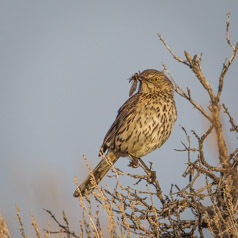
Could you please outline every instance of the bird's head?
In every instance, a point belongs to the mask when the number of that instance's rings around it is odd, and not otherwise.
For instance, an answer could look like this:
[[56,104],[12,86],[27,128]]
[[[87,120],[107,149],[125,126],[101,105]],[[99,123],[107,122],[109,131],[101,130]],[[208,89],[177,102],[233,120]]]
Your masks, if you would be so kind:
[[153,93],[166,91],[169,93],[173,93],[174,88],[172,83],[163,72],[158,71],[153,69],[149,69],[145,70],[141,73],[136,73],[130,78],[129,82],[133,81],[133,83],[130,90],[129,95],[130,96],[135,92],[137,85],[137,83],[139,80],[140,84],[138,92],[141,93]]

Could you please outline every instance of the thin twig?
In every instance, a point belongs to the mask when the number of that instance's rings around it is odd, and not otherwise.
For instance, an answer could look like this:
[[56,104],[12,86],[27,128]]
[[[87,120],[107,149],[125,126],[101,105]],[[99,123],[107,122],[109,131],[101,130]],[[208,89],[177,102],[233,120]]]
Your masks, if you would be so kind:
[[22,220],[21,218],[19,206],[18,208],[17,204],[15,204],[15,205],[17,212],[17,219],[19,223],[20,226],[19,227],[20,232],[23,238],[28,238],[28,237],[25,233]]
[[230,13],[227,14],[226,29],[226,36],[228,45],[233,49],[233,52],[228,62],[225,62],[228,60],[225,60],[224,65],[223,63],[223,67],[219,80],[219,84],[217,96],[217,102],[221,101],[220,100],[221,93],[223,88],[223,84],[225,76],[225,75],[233,61],[234,60],[238,50],[238,43],[237,41],[235,48],[234,45],[231,43],[229,35],[230,17]]
[[229,119],[230,124],[231,122],[232,128],[230,130],[231,132],[234,131],[238,132],[238,125],[236,125],[233,118],[230,114],[227,107],[226,108],[225,104],[221,105],[223,106],[225,113],[228,115]]
[[212,117],[209,115],[207,113],[204,108],[196,103],[191,97],[191,93],[189,88],[187,88],[188,93],[185,93],[185,92],[175,81],[167,69],[166,65],[164,63],[163,66],[166,71],[175,85],[175,91],[181,96],[188,100],[195,108],[201,112],[203,116],[207,118],[211,123],[212,121]]
[[190,67],[190,66],[187,62],[183,60],[179,57],[175,55],[166,42],[163,38],[161,34],[157,33],[159,34],[157,34],[160,39],[165,46],[174,58],[175,59],[179,62],[183,63],[188,66]]
[[[67,234],[68,234],[74,237],[78,238],[80,237],[76,235],[75,232],[71,232],[68,227],[66,223],[66,226],[62,224],[57,220],[55,216],[50,210],[44,209],[51,217],[56,223],[60,228],[62,228],[64,233]],[[59,232],[55,231],[55,232],[43,229],[48,233],[50,234],[53,233],[61,233],[61,231],[57,231]]]

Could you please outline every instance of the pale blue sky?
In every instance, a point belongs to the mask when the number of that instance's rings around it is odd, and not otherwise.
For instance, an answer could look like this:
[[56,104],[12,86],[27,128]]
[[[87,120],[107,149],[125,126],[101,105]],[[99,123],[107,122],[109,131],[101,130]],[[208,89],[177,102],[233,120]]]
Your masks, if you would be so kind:
[[[30,210],[35,215],[40,225],[46,227],[48,217],[41,208],[46,208],[56,212],[63,210],[71,214],[76,226],[81,215],[77,213],[78,201],[71,196],[74,190],[73,175],[81,182],[88,174],[81,154],[86,155],[93,168],[99,161],[97,155],[105,134],[115,118],[118,108],[127,100],[130,86],[127,80],[133,73],[149,68],[162,69],[161,63],[165,63],[178,84],[184,87],[190,86],[193,97],[202,105],[206,105],[208,98],[189,69],[174,60],[157,37],[157,33],[161,33],[175,53],[183,58],[184,49],[192,55],[203,52],[203,71],[213,88],[217,90],[219,75],[225,58],[231,56],[231,49],[226,43],[226,34],[225,29],[226,13],[231,12],[231,41],[235,43],[238,39],[238,1],[203,1],[162,1],[157,0],[145,1],[138,0],[128,1],[101,1],[43,0],[39,1],[21,0],[0,0],[0,119],[0,186],[1,190],[0,203],[0,213],[5,217],[14,238],[18,235],[14,204],[17,203],[21,210],[24,221],[27,225],[27,230],[31,235],[30,222]],[[184,125],[188,130],[195,129],[201,133],[206,129],[206,121],[183,99],[176,94],[178,117],[173,134],[166,144],[158,150],[145,157],[145,162],[152,161],[162,187],[164,191],[169,191],[171,183],[177,183],[182,185],[187,181],[181,178],[186,160],[186,156],[173,150],[181,147],[180,141],[186,139],[179,126]],[[222,98],[236,119],[238,112],[237,106],[238,70],[236,58],[227,76],[224,86],[224,94]],[[125,158],[118,161],[116,166],[126,170],[128,162]],[[235,142],[230,138],[230,148],[235,147]],[[102,184],[110,184],[110,179],[106,178]],[[214,164],[218,163],[214,157]]]

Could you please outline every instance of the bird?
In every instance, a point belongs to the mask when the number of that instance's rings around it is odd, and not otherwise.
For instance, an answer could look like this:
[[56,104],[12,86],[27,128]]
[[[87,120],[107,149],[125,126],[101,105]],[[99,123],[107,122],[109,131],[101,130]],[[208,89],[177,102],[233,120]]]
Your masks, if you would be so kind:
[[[98,184],[107,173],[115,162],[121,157],[129,157],[133,161],[146,155],[163,145],[170,136],[177,118],[177,111],[174,96],[174,87],[172,83],[165,74],[164,72],[153,69],[147,69],[142,72],[135,73],[130,79],[129,82],[133,82],[129,92],[129,99],[119,108],[117,116],[115,120],[106,134],[101,147],[99,155],[101,157],[105,155],[106,159],[102,159],[93,171],[94,180],[90,174],[74,192],[73,196],[76,197],[89,195],[95,189],[95,183]],[[137,92],[136,92],[138,81],[139,84]]]

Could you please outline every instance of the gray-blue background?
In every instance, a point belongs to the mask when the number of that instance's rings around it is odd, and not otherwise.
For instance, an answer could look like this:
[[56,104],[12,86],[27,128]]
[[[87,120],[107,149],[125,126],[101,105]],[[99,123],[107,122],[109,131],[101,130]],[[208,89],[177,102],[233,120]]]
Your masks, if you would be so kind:
[[[226,43],[226,34],[225,29],[226,13],[231,12],[231,41],[235,43],[238,39],[238,4],[236,0],[184,1],[143,1],[139,0],[121,1],[31,0],[0,0],[0,185],[0,213],[6,220],[13,238],[19,236],[16,219],[15,202],[20,207],[27,234],[33,234],[30,225],[30,211],[34,214],[40,227],[47,227],[48,217],[41,208],[50,209],[58,214],[64,209],[70,218],[75,229],[80,218],[77,200],[71,196],[75,188],[73,176],[81,181],[89,174],[82,158],[82,154],[86,155],[92,168],[99,162],[98,152],[104,136],[114,119],[118,109],[128,97],[129,86],[127,79],[134,73],[149,68],[163,69],[161,63],[165,63],[176,81],[185,88],[189,85],[193,96],[202,106],[208,105],[208,97],[189,69],[175,61],[157,37],[157,33],[161,33],[175,53],[183,58],[184,49],[192,55],[203,52],[203,71],[213,88],[217,90],[219,76],[225,58],[231,56],[231,49]],[[163,147],[144,158],[145,162],[152,161],[163,190],[168,192],[171,184],[177,183],[182,186],[186,181],[181,175],[185,169],[186,155],[172,150],[176,148],[182,148],[180,143],[185,137],[179,125],[185,126],[188,130],[195,129],[201,135],[208,125],[206,120],[186,101],[177,95],[178,119],[172,136]],[[227,75],[224,85],[224,92],[222,99],[229,107],[236,120],[238,111],[237,105],[238,69],[236,59]],[[207,152],[216,166],[219,162],[214,155],[213,149],[215,145],[211,136]],[[129,161],[125,158],[118,161],[116,166],[126,170]],[[228,137],[230,150],[236,146],[234,138]],[[106,178],[101,184],[110,184],[110,179]]]

